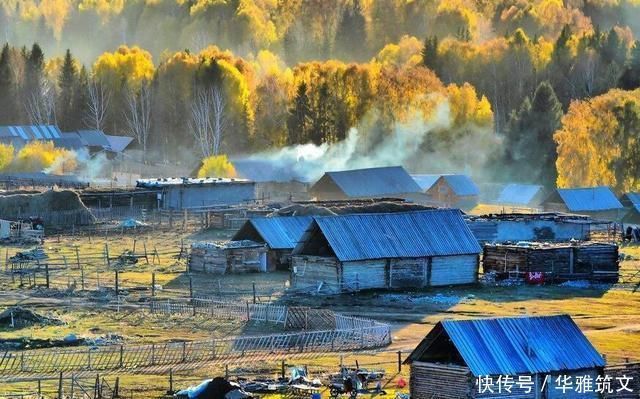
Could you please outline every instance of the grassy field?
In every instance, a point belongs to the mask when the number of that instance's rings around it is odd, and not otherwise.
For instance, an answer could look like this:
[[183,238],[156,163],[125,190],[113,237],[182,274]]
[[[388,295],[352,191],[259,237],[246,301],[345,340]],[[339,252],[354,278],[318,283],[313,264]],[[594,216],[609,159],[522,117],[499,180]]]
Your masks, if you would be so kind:
[[[219,321],[201,317],[161,317],[125,307],[150,294],[152,273],[156,274],[157,296],[188,296],[190,284],[196,294],[225,294],[237,301],[251,300],[254,282],[259,300],[270,300],[285,304],[326,308],[343,313],[373,318],[391,323],[394,343],[383,351],[346,356],[343,363],[354,366],[356,359],[361,365],[387,370],[389,392],[393,395],[398,378],[406,378],[408,370],[397,373],[397,351],[402,351],[404,357],[439,320],[446,318],[476,318],[512,315],[541,315],[565,313],[571,315],[600,352],[613,364],[628,359],[640,361],[640,293],[632,290],[640,281],[640,246],[628,246],[620,249],[629,259],[622,262],[623,284],[582,287],[563,286],[487,285],[468,287],[431,289],[419,292],[371,292],[330,297],[284,294],[289,277],[287,273],[211,276],[186,274],[184,261],[175,258],[182,244],[187,245],[193,239],[217,239],[223,237],[224,232],[201,233],[197,236],[155,232],[136,236],[136,254],[144,242],[148,252],[157,250],[161,258],[147,264],[144,260],[123,269],[120,274],[120,286],[126,293],[121,310],[95,299],[101,297],[94,293],[61,290],[54,296],[41,290],[21,290],[4,275],[0,284],[0,309],[17,304],[60,319],[65,323],[59,326],[35,326],[18,329],[0,328],[1,337],[61,338],[68,334],[92,338],[115,334],[127,343],[147,343],[174,340],[189,340],[271,332],[271,327],[255,323],[248,326],[238,321]],[[45,246],[50,254],[68,254],[68,262],[72,267],[76,246],[80,254],[93,254],[97,257],[83,266],[86,276],[102,272],[102,296],[112,295],[113,281],[103,259],[98,257],[108,242],[111,257],[133,248],[133,238],[128,235],[96,238],[61,237],[49,240]],[[146,370],[144,375],[120,374],[122,387],[134,391],[134,397],[160,397],[168,388],[168,369]],[[203,365],[193,370],[174,370],[174,387],[179,388],[225,372],[220,368]],[[338,354],[328,354],[324,357],[313,359],[289,359],[286,364],[306,364],[315,376],[337,371],[340,360]],[[280,363],[275,361],[229,365],[231,374],[259,374],[274,375],[279,373]],[[11,390],[30,389],[34,383],[11,384]],[[68,284],[68,279],[61,275],[53,278],[56,284],[63,287]],[[6,248],[9,255],[24,248]],[[0,387],[0,393],[9,388]]]

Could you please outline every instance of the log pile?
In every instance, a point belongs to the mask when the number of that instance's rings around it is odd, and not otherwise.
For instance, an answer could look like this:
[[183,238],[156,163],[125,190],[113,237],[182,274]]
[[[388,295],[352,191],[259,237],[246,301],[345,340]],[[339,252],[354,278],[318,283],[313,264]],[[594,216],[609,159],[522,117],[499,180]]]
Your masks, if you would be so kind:
[[604,367],[604,375],[612,377],[612,381],[617,382],[617,378],[629,377],[633,379],[629,380],[628,388],[634,392],[630,392],[623,390],[616,393],[617,389],[610,393],[607,392],[602,396],[606,399],[634,399],[638,398],[638,394],[640,391],[640,363],[627,363],[625,364]]
[[214,274],[237,273],[266,271],[266,256],[267,248],[262,244],[251,241],[244,240],[239,241],[204,243],[196,243],[192,244],[189,259],[189,266],[191,271],[197,271]]
[[227,269],[227,259],[224,246],[223,244],[213,243],[195,243],[197,244],[192,244],[189,259],[189,267],[190,271],[194,271],[215,274],[225,274]]
[[517,276],[530,272],[543,272],[546,278],[563,280],[574,279],[587,279],[603,281],[617,281],[619,268],[618,257],[618,246],[614,244],[598,243],[582,243],[546,244],[530,243],[526,245],[498,244],[486,244],[483,251],[483,269],[485,273],[494,272],[500,277]]

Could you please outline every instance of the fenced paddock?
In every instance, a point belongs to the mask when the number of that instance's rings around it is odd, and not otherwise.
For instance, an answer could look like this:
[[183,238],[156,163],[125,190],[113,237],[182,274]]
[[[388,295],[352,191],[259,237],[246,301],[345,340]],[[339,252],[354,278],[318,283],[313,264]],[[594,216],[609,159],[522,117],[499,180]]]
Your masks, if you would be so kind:
[[132,369],[143,367],[204,362],[211,364],[223,364],[235,361],[252,361],[285,358],[301,354],[321,356],[333,352],[344,352],[384,347],[391,342],[390,327],[386,324],[370,321],[368,327],[274,334],[258,336],[245,336],[197,341],[168,342],[161,344],[135,345],[112,345],[108,346],[20,351],[6,351],[0,355],[0,376],[13,376],[21,374],[45,373],[73,371]]

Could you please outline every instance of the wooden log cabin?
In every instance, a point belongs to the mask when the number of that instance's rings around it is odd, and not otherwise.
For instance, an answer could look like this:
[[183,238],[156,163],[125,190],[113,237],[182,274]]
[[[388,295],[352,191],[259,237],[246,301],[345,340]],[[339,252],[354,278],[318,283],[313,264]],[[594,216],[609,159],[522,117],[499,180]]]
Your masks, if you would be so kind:
[[289,270],[291,254],[294,248],[300,240],[301,236],[312,221],[312,216],[291,216],[289,217],[272,217],[252,218],[245,222],[235,235],[232,237],[232,241],[239,241],[248,240],[264,244],[267,250],[267,271],[284,270]]
[[484,273],[495,273],[497,278],[526,278],[528,273],[543,273],[545,281],[561,281],[582,279],[587,280],[613,282],[617,282],[619,270],[618,248],[616,244],[588,242],[575,242],[555,244],[530,242],[517,244],[488,244],[484,246],[482,263]]
[[[549,398],[598,398],[599,394],[595,392],[578,393],[572,390],[564,393],[555,386],[557,376],[570,376],[574,382],[577,377],[589,376],[594,380],[603,373],[605,361],[567,314],[558,316],[518,317],[472,320],[443,320],[435,326],[406,359],[404,363],[410,365],[410,394],[412,399],[505,398],[532,399]],[[494,384],[487,390],[487,376],[495,383],[499,377],[512,376],[513,386],[510,393]]]
[[357,291],[367,289],[397,289],[468,284],[477,283],[479,245],[457,209],[443,209],[412,212],[367,214],[355,214],[336,216],[315,217],[294,250],[292,258],[292,280],[295,287],[330,293]]
[[217,243],[219,242],[207,243],[196,243],[192,244],[189,256],[189,271],[216,274],[235,273],[258,272],[267,272],[267,249],[265,244],[249,241],[234,241],[236,242]]

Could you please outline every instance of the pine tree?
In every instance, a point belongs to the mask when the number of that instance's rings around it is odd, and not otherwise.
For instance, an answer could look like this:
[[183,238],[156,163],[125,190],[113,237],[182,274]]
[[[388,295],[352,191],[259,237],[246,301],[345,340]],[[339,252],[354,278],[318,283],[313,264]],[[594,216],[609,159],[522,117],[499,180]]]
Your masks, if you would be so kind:
[[59,92],[57,104],[58,110],[57,114],[60,127],[63,130],[71,130],[74,124],[74,119],[78,116],[75,112],[76,106],[74,102],[74,90],[76,85],[77,75],[76,67],[72,56],[70,50],[67,49],[58,79]]
[[553,135],[560,125],[563,114],[561,105],[550,83],[546,81],[541,83],[536,89],[532,100],[525,98],[518,112],[512,115],[506,137],[507,151],[507,161],[511,163],[516,176],[522,180],[527,180],[541,184],[549,188],[554,188],[557,178],[557,172],[555,164],[557,159],[556,145],[553,139]]
[[311,115],[311,128],[309,134],[310,141],[317,145],[330,140],[333,137],[335,137],[334,130],[335,125],[330,104],[332,104],[332,98],[328,84],[324,81],[318,89]]
[[307,93],[308,89],[306,82],[301,82],[296,89],[296,94],[293,107],[289,111],[289,115],[287,120],[288,138],[288,143],[292,145],[304,143],[308,138],[308,132],[310,120],[310,101]]
[[336,34],[335,42],[336,56],[343,59],[361,61],[365,59],[367,55],[367,46],[366,23],[359,0],[354,0],[352,4],[346,6],[343,12]]
[[5,44],[0,55],[0,124],[10,124],[15,122],[15,85],[13,80],[10,62],[10,48],[8,44]]
[[631,51],[631,55],[630,59],[625,68],[620,78],[619,85],[622,88],[626,90],[632,90],[640,87],[640,41],[635,41],[633,47]]
[[438,48],[439,44],[437,36],[429,36],[425,38],[423,47],[421,51],[422,62],[424,66],[425,66],[433,71],[437,74],[439,73],[439,69]]
[[73,87],[73,104],[74,104],[71,122],[70,123],[70,129],[75,130],[80,129],[85,126],[83,120],[88,113],[89,95],[89,76],[86,68],[83,64]]

